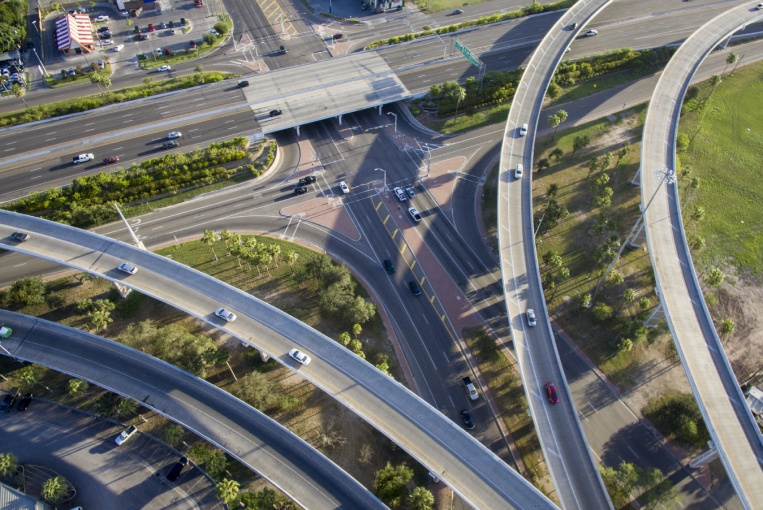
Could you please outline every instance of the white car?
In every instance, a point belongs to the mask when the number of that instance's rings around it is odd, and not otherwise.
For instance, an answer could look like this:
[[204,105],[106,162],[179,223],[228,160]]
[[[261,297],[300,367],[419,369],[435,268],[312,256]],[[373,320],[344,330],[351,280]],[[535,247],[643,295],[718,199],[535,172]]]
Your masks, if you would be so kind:
[[94,160],[94,154],[90,153],[83,153],[85,154],[80,154],[77,156],[73,157],[73,164],[77,165],[81,163],[83,163]]
[[124,45],[122,44],[118,44],[120,45],[115,46],[113,50],[115,52],[119,52],[123,50],[124,49]]
[[588,37],[596,36],[598,33],[598,31],[592,29],[585,32],[585,36]]
[[109,39],[105,39],[107,40],[103,40],[98,43],[101,46],[108,46],[113,44],[113,40]]
[[339,184],[339,186],[341,190],[344,194],[346,194],[350,193],[350,190],[345,181],[341,181]]
[[402,202],[406,201],[407,197],[404,191],[399,187],[395,187],[394,189],[393,187],[393,192],[398,199]]
[[135,275],[138,271],[138,267],[134,265],[127,263],[123,263],[119,265],[117,269],[121,271],[130,275]]
[[167,139],[174,139],[183,137],[181,132],[169,132],[167,135]]
[[157,68],[158,73],[159,72],[171,71],[171,66],[167,65],[163,65]]
[[514,173],[515,175],[515,179],[521,179],[523,174],[523,166],[522,164],[518,164],[516,168]]
[[527,309],[526,314],[528,325],[531,327],[535,327],[537,323],[537,321],[535,313],[533,309]]
[[207,33],[217,36],[221,35],[214,29],[210,29]]
[[237,316],[232,312],[227,310],[224,308],[220,308],[215,311],[215,315],[220,318],[228,322],[232,322],[236,320]]
[[523,123],[519,130],[519,136],[525,136],[528,130],[528,125],[526,122],[524,125]]
[[289,353],[290,357],[291,357],[296,361],[303,365],[308,365],[312,359],[308,356],[297,349],[291,349]]
[[131,437],[138,431],[137,427],[134,425],[132,425],[123,431],[115,438],[115,442],[117,445],[121,445],[125,442]]
[[418,223],[422,220],[422,217],[415,207],[412,207],[408,209],[408,211],[413,220]]
[[99,15],[93,20],[96,22],[104,22],[109,21],[109,16],[105,15]]
[[760,3],[756,5],[756,10],[763,10],[763,3]]

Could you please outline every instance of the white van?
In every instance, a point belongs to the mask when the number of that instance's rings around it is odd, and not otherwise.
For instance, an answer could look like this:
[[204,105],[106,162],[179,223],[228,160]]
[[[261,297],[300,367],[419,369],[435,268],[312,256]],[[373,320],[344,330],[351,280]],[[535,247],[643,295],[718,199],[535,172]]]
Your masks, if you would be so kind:
[[515,175],[515,179],[521,179],[523,174],[523,166],[522,164],[518,164],[515,170],[514,175]]

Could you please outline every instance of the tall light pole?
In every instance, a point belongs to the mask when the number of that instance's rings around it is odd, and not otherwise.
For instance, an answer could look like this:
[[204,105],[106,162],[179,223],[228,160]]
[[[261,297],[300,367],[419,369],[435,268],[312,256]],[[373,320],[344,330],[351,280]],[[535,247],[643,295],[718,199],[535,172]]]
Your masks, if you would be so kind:
[[603,282],[605,281],[615,264],[619,259],[623,250],[630,242],[631,235],[638,228],[637,237],[643,227],[642,221],[645,223],[645,215],[652,202],[660,189],[663,183],[674,184],[676,181],[675,170],[671,169],[659,169],[655,172],[655,176],[660,179],[660,183],[647,204],[636,223],[627,237],[622,244],[618,252],[602,277],[597,284],[592,294],[591,303],[592,303]]
[[31,23],[35,28],[40,36],[41,36],[39,28],[37,26],[37,20],[32,20]]
[[383,178],[384,180],[384,185],[385,191],[387,187],[386,180],[386,170],[381,168],[375,168],[375,171],[382,171],[384,176]]
[[388,115],[390,115],[394,116],[394,135],[396,138],[397,134],[397,114],[392,112],[387,112]]
[[36,50],[36,48],[33,48],[33,51],[38,60],[39,64],[43,71],[47,78],[48,77],[50,76],[42,62]]

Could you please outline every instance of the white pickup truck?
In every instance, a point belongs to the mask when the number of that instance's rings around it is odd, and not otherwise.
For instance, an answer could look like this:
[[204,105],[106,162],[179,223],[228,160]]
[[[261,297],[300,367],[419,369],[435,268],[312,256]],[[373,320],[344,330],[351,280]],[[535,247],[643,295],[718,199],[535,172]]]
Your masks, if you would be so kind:
[[85,154],[80,154],[77,156],[73,157],[73,164],[77,165],[81,163],[83,163],[94,160],[94,154],[90,153],[83,153]]
[[474,385],[469,377],[464,377],[463,382],[470,399],[473,400],[478,400],[479,396]]

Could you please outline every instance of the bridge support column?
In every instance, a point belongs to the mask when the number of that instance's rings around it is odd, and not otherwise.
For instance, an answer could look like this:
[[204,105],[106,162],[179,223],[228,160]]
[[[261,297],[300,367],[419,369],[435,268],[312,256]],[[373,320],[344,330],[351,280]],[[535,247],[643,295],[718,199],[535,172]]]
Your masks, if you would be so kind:
[[339,115],[338,118],[338,122],[341,127],[342,124],[342,119],[343,115]]
[[712,441],[708,441],[709,450],[689,462],[689,467],[693,469],[697,469],[710,462],[718,457],[718,452],[715,446]]
[[300,126],[296,126],[297,136],[300,136]]
[[[656,327],[661,320],[665,318],[664,308],[661,301],[644,323],[645,327],[652,329]],[[655,292],[658,298],[662,299],[658,288],[655,288]]]
[[124,299],[128,297],[132,290],[132,289],[121,284],[117,282],[114,282],[114,286],[115,286],[119,293],[120,297]]
[[378,108],[378,113],[379,115],[383,115],[383,105],[379,105]]

